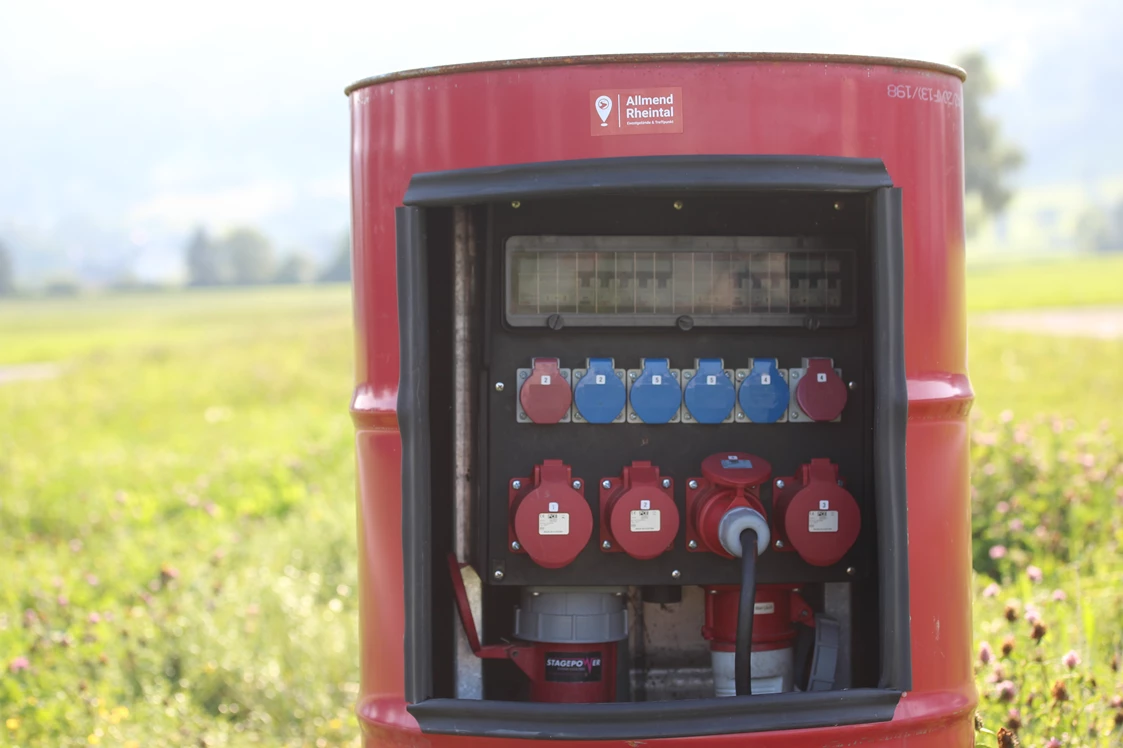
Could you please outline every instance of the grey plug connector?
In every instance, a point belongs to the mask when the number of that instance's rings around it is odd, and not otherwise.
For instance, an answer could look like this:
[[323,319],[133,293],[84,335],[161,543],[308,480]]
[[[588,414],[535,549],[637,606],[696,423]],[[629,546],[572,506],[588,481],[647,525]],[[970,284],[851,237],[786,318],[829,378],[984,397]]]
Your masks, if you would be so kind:
[[735,507],[727,512],[721,519],[718,529],[718,538],[723,548],[734,557],[742,558],[742,549],[740,535],[745,529],[753,529],[757,535],[757,556],[762,555],[770,546],[770,531],[766,518],[755,510],[747,507]]

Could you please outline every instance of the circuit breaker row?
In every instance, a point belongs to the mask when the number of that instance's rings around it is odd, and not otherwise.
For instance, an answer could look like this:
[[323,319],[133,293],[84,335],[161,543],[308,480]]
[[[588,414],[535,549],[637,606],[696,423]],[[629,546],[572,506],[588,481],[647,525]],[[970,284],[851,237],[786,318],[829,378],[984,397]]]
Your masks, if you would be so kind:
[[[815,566],[829,566],[840,561],[858,537],[861,516],[857,502],[845,488],[836,464],[825,458],[812,459],[791,476],[773,479],[770,464],[759,456],[736,452],[714,454],[702,461],[700,475],[686,478],[685,505],[686,547],[689,552],[714,553],[726,558],[741,557],[739,535],[746,527],[756,530],[760,554],[769,549],[798,553],[805,562]],[[533,474],[508,480],[508,542],[511,552],[528,554],[535,563],[551,570],[572,563],[593,538],[594,512],[586,498],[586,482],[560,460],[546,460],[534,467]],[[621,469],[620,475],[598,478],[595,506],[599,507],[599,549],[606,553],[625,553],[639,560],[650,560],[673,548],[680,526],[680,512],[674,500],[674,481],[649,461],[635,461]],[[771,512],[767,511],[761,499],[761,486],[772,483]]]
[[529,368],[518,369],[517,420],[521,423],[658,424],[681,423],[712,424],[735,423],[826,422],[839,420],[846,404],[849,387],[829,358],[804,358],[800,368],[780,368],[777,358],[749,358],[747,368],[730,370],[720,358],[697,358],[693,369],[671,368],[669,358],[644,358],[637,369],[617,369],[613,358],[587,358],[586,368],[562,368],[558,358],[534,357]]

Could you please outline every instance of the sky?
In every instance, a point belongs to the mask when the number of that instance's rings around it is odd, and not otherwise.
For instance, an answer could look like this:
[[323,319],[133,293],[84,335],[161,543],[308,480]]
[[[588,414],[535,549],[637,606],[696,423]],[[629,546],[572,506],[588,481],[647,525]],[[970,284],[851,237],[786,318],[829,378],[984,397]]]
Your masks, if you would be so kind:
[[[939,3],[882,2],[610,2],[520,3],[494,1],[405,3],[199,1],[186,4],[112,0],[68,2],[0,0],[0,230],[18,234],[26,245],[87,256],[87,235],[122,237],[137,248],[175,241],[193,226],[263,225],[283,243],[325,247],[347,224],[348,116],[343,86],[361,77],[413,67],[516,57],[626,52],[705,51],[794,51],[898,56],[948,62],[965,49],[982,48],[989,54],[1006,98],[1016,112],[1034,104],[1033,76],[1056,45],[1123,24],[1123,3],[1107,0],[1055,2],[945,0]],[[1069,107],[1005,123],[1010,134],[1038,138],[1050,119],[1073,116]]]

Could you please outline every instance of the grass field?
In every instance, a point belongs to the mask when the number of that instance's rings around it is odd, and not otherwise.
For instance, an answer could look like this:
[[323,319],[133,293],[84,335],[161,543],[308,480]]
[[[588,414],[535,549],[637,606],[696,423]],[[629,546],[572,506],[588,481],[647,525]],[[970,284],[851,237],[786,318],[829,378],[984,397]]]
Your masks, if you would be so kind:
[[[0,746],[357,746],[352,706],[357,691],[352,437],[346,408],[351,388],[350,298],[344,287],[170,294],[0,304],[0,364],[53,360],[62,366],[58,379],[0,385]],[[1039,337],[973,328],[971,340],[972,378],[978,394],[975,445],[976,630],[985,663],[979,660],[980,715],[987,730],[1017,726],[1024,745],[1119,746],[1123,683],[1117,667],[1123,644],[1123,447],[1123,342]],[[1057,303],[1052,292],[1009,294],[1010,280],[981,283],[972,275],[972,308],[992,309],[1016,299]],[[995,745],[995,737],[980,732],[980,745]]]

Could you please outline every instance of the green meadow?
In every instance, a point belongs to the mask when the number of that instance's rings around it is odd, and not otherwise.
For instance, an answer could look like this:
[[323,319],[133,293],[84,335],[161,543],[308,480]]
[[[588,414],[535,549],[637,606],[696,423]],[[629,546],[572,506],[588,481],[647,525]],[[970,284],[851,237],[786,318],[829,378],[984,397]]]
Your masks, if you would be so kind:
[[[353,382],[350,295],[344,286],[101,296],[0,302],[0,366],[36,362],[55,363],[57,377],[0,384],[0,746],[356,746],[357,638],[352,426],[346,409]],[[971,325],[970,362],[975,394],[973,461],[977,663],[982,745],[996,745],[989,732],[1013,728],[1026,746],[1119,746],[1123,719],[1123,556],[1123,342],[1014,333]],[[969,285],[972,310],[1123,302],[1123,264],[1085,260],[1062,264],[971,267]]]

